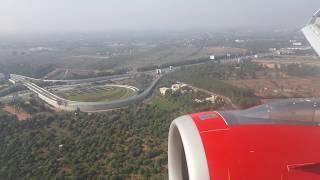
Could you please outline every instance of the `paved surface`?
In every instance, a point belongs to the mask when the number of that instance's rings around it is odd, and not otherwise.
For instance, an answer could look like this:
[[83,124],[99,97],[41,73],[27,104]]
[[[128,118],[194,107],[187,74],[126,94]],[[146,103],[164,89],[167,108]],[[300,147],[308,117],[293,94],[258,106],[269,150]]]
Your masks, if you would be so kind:
[[[139,94],[135,96],[129,97],[125,99],[113,101],[111,102],[85,102],[71,101],[58,96],[50,92],[46,89],[39,86],[31,82],[29,82],[30,79],[23,78],[19,76],[19,77],[20,78],[15,80],[19,81],[25,86],[33,92],[37,94],[41,99],[49,104],[55,108],[67,111],[73,111],[77,109],[88,112],[95,111],[99,111],[118,108],[130,105],[131,104],[141,102],[152,94],[154,88],[160,80],[162,76],[157,77],[146,90]],[[124,86],[131,88],[135,90],[139,90],[137,88],[130,86]],[[123,87],[125,87],[121,85],[117,85]],[[6,97],[9,98],[10,100],[10,97]]]
[[[136,73],[115,75],[109,76],[90,78],[86,79],[66,80],[56,80],[38,79],[20,75],[15,74],[11,74],[11,78],[22,82],[22,84],[35,93],[42,99],[49,104],[56,108],[64,110],[71,111],[75,110],[79,108],[83,111],[101,111],[111,109],[119,108],[130,104],[137,103],[142,101],[152,94],[154,88],[160,80],[162,76],[157,77],[145,91],[135,96],[130,97],[122,100],[118,100],[111,102],[83,102],[71,101],[60,97],[54,94],[47,90],[48,88],[55,89],[69,89],[75,86],[87,84],[94,82],[99,82],[113,80],[123,79],[128,78],[133,75],[142,73],[153,74],[155,71],[145,71]],[[42,82],[52,82],[69,83],[69,85],[64,85],[42,88],[31,82],[33,81]],[[236,62],[240,58],[252,58],[255,56],[252,55],[233,58],[228,58],[220,60],[223,63]],[[179,66],[170,71],[169,68],[164,68],[163,70],[168,72],[172,72],[177,69],[181,67],[185,67],[209,63],[207,62],[202,62],[200,63],[184,65]],[[1,97],[0,101],[11,101],[14,95],[10,95],[5,97]],[[194,88],[212,95],[218,95],[207,90],[192,86]],[[231,102],[230,98],[219,95],[222,97],[236,109],[238,107]],[[18,94],[25,98],[30,95],[30,92],[25,92],[21,94]],[[272,54],[268,53],[266,54],[259,54],[259,56],[267,56]]]

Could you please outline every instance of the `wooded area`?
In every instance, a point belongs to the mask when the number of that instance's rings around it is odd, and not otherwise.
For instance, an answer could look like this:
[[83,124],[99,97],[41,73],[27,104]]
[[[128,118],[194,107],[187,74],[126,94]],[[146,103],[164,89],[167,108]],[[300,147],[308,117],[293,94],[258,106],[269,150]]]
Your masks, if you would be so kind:
[[0,116],[0,162],[1,166],[0,171],[0,179],[116,179],[123,179],[128,178],[139,179],[143,178],[160,179],[167,179],[167,136],[169,124],[175,117],[179,116],[182,111],[178,112],[163,110],[154,105],[143,105],[141,106],[132,106],[126,109],[113,111],[108,113],[96,114],[90,114],[78,112],[72,113],[48,114],[42,114],[34,116],[31,120],[21,122],[17,121],[14,117],[6,115]]

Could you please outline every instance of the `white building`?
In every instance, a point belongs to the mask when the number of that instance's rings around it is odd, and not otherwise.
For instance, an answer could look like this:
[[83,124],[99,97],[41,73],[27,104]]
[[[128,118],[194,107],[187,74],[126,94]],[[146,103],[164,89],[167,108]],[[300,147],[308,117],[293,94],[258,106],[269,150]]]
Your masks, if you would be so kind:
[[277,48],[269,48],[269,51],[273,52],[277,51]]
[[187,87],[187,84],[182,83],[180,82],[175,83],[177,84],[172,84],[171,89],[171,90],[175,92],[176,91],[180,90],[180,88]]
[[177,91],[181,88],[180,84],[172,84],[171,89],[174,93],[175,92]]
[[167,91],[171,89],[170,88],[164,87],[163,87],[159,89],[162,96],[163,94],[163,96],[166,95]]
[[211,96],[206,98],[206,101],[210,101],[212,104],[216,103],[216,101],[218,97],[218,96],[213,95]]
[[246,40],[242,40],[238,39],[234,41],[237,43],[242,43],[246,42]]
[[300,42],[295,42],[294,41],[293,46],[302,46],[302,43]]
[[199,99],[194,99],[194,101],[198,103],[202,103],[204,101]]
[[[172,84],[170,88],[164,87],[163,87],[159,89],[161,94],[164,95],[166,94],[168,90],[171,90],[172,92],[176,92],[180,90],[182,89],[180,88],[186,87],[189,85],[179,82],[175,83],[177,84]],[[189,91],[187,90],[185,90],[185,89],[181,91],[181,93],[185,93]]]
[[161,69],[156,69],[156,74],[161,75],[159,74],[163,74],[162,73]]

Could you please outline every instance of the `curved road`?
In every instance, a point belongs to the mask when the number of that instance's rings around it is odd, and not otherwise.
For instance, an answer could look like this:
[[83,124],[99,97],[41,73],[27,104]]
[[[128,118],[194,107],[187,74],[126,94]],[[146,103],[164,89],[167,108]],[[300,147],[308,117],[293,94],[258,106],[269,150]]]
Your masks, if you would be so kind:
[[71,101],[60,97],[52,93],[47,90],[36,85],[36,84],[25,81],[23,81],[23,84],[29,89],[35,93],[43,100],[52,106],[58,109],[60,109],[68,111],[73,111],[79,109],[82,111],[88,112],[95,111],[99,111],[118,108],[126,106],[143,101],[144,100],[152,94],[153,90],[157,84],[161,79],[164,76],[160,76],[155,79],[147,89],[141,93],[135,96],[132,96],[125,99],[113,101],[111,102],[85,102]]
[[[128,78],[135,74],[124,74],[108,76],[92,78],[85,79],[69,80],[49,80],[37,79],[15,74],[10,74],[11,79],[16,79],[19,81],[24,82],[23,84],[38,95],[38,96],[49,104],[57,108],[69,111],[75,110],[79,108],[83,111],[98,111],[110,109],[119,108],[130,104],[137,103],[142,101],[152,94],[152,91],[162,77],[161,75],[151,83],[151,84],[145,91],[138,95],[130,97],[126,99],[113,101],[114,102],[82,102],[70,101],[57,96],[45,89],[41,88],[33,83],[29,83],[28,81],[35,81],[52,82],[75,83],[85,83],[117,79]],[[192,66],[197,64],[189,64],[191,65],[181,65],[184,66]],[[251,55],[243,57],[251,57]],[[179,66],[174,69],[180,68]],[[261,53],[260,56],[264,56]],[[230,59],[225,61],[230,61]],[[151,70],[147,72],[152,72]],[[197,63],[202,64],[204,63]],[[203,62],[206,63],[208,62]]]

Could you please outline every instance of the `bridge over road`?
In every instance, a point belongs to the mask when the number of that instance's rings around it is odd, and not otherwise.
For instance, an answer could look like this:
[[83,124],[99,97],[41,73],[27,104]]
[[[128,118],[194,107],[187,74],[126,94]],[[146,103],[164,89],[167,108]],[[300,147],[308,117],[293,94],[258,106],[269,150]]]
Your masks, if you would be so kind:
[[15,78],[9,80],[12,82],[17,82],[21,83],[30,90],[38,95],[38,97],[50,105],[58,109],[64,110],[67,111],[73,111],[79,109],[82,111],[88,112],[95,111],[99,111],[118,108],[130,105],[131,104],[138,103],[144,100],[151,95],[154,89],[157,84],[161,79],[164,76],[159,76],[152,82],[148,88],[141,93],[135,96],[132,96],[125,99],[117,100],[110,102],[87,102],[71,101],[58,96],[39,86],[29,81],[30,79],[23,77],[23,78],[18,76],[14,76]]

